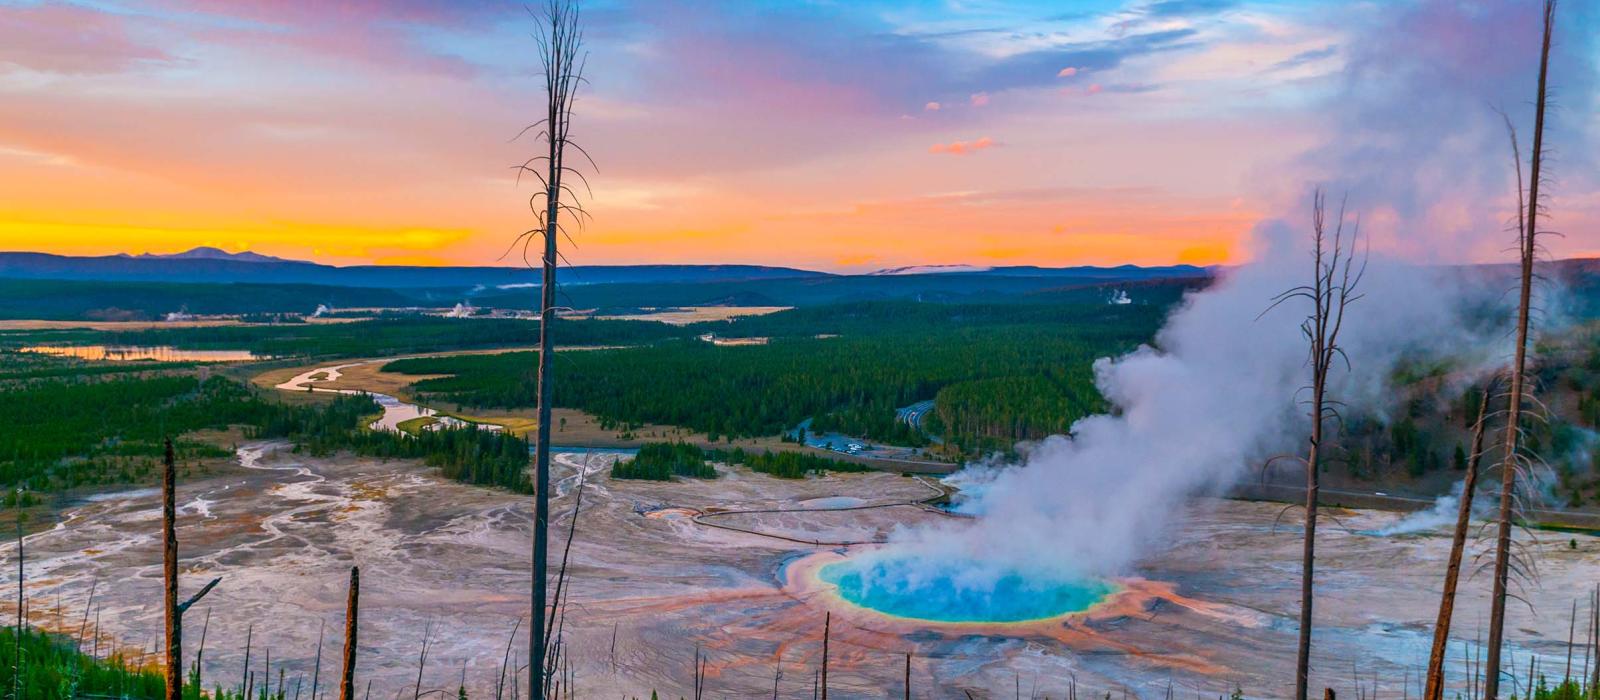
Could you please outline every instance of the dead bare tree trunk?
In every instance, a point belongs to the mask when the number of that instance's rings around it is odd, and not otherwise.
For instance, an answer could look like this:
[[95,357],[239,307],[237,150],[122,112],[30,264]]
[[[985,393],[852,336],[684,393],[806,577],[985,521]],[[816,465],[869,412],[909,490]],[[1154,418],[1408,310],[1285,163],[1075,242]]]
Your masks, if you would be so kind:
[[1457,520],[1442,593],[1426,679],[1423,700],[1442,700],[1444,683],[1443,670],[1462,558],[1469,529],[1479,467],[1483,453],[1487,409],[1496,381],[1491,380],[1485,387],[1480,397],[1479,410],[1474,425],[1471,453],[1463,480]]
[[247,626],[247,635],[246,644],[241,681],[240,686],[243,690],[245,698],[249,698],[251,694],[249,665],[252,639],[253,635],[253,624]]
[[1543,11],[1543,29],[1537,86],[1534,129],[1526,208],[1519,215],[1520,278],[1515,357],[1510,379],[1510,393],[1502,470],[1501,499],[1496,538],[1493,587],[1484,694],[1486,700],[1498,699],[1508,580],[1511,567],[1511,531],[1513,522],[1517,475],[1521,467],[1519,449],[1521,412],[1526,390],[1526,373],[1533,264],[1537,250],[1539,197],[1542,174],[1543,132],[1547,102],[1547,76],[1556,0],[1545,0]]
[[1576,627],[1577,600],[1573,599],[1569,623],[1569,632],[1566,663],[1562,680],[1563,684],[1571,680],[1573,649]]
[[425,625],[420,654],[419,659],[419,663],[416,681],[414,689],[414,700],[419,700],[421,695],[420,688],[427,659],[431,643],[432,622],[428,621]]
[[162,517],[163,521],[163,553],[165,622],[167,639],[166,658],[166,696],[168,700],[182,700],[182,662],[181,617],[178,608],[178,544],[175,530],[176,508],[176,479],[175,458],[172,441],[168,438],[165,442],[164,456]]
[[1595,651],[1595,663],[1591,676],[1586,663],[1586,670],[1585,675],[1589,678],[1588,696],[1600,697],[1600,584],[1596,584],[1595,590],[1590,612],[1590,634],[1591,646]]
[[17,616],[14,631],[14,659],[13,672],[14,676],[13,697],[20,700],[22,696],[20,684],[23,674],[21,647],[23,633],[26,625],[25,614],[25,595],[24,591],[25,579],[24,569],[25,557],[25,547],[23,531],[23,515],[21,507],[21,499],[19,492],[16,526],[17,558]]
[[[1319,415],[1313,422],[1306,464],[1305,507],[1302,561],[1301,604],[1299,619],[1296,671],[1296,700],[1306,700],[1309,682],[1309,662],[1313,616],[1315,541],[1318,512],[1319,486],[1319,450],[1322,440],[1322,422]],[[1314,392],[1313,406],[1320,406],[1323,398],[1320,378]]]
[[[538,226],[518,236],[525,249],[535,235],[542,236],[539,350],[537,372],[537,417],[535,457],[535,499],[530,644],[530,700],[545,700],[549,641],[546,622],[548,557],[549,463],[553,390],[551,371],[553,348],[552,326],[556,312],[556,271],[558,259],[558,237],[566,233],[558,221],[563,210],[580,217],[586,214],[575,203],[563,202],[563,196],[573,194],[562,178],[569,173],[583,178],[564,162],[575,95],[583,79],[582,36],[578,23],[578,8],[573,0],[547,0],[542,30],[538,40],[546,88],[546,116],[525,131],[540,127],[548,152],[529,159],[516,168],[519,174],[528,173],[539,178],[544,189],[530,198],[529,205],[538,218]],[[533,164],[545,160],[543,173]]]
[[1313,618],[1315,550],[1321,463],[1325,442],[1325,420],[1330,417],[1337,418],[1337,410],[1330,405],[1327,397],[1329,372],[1336,359],[1348,360],[1337,342],[1347,305],[1360,297],[1355,293],[1366,266],[1355,267],[1355,247],[1359,234],[1358,226],[1345,240],[1344,229],[1346,218],[1343,206],[1339,210],[1330,242],[1326,230],[1324,194],[1319,190],[1314,193],[1312,249],[1314,272],[1312,283],[1286,291],[1274,299],[1274,306],[1290,299],[1303,299],[1312,302],[1312,310],[1300,326],[1308,342],[1311,373],[1309,412],[1311,426],[1304,466],[1306,483],[1300,614],[1296,674],[1296,700],[1306,700],[1309,686],[1309,664]]
[[343,660],[340,685],[340,700],[354,700],[354,674],[356,661],[358,637],[359,581],[359,566],[352,566],[348,593]]
[[172,441],[168,438],[165,442],[163,480],[163,552],[165,621],[167,638],[166,661],[166,691],[168,700],[181,700],[183,671],[181,627],[184,613],[217,586],[221,579],[215,577],[185,602],[178,602],[178,544],[176,534],[176,469]]
[[321,658],[324,644],[325,620],[319,623],[319,638],[315,657],[313,675],[313,683],[311,693],[312,700],[318,700],[319,696]]
[[831,611],[825,614],[825,625],[823,643],[823,654],[821,668],[820,684],[821,700],[827,700],[828,688],[829,645],[831,628]]

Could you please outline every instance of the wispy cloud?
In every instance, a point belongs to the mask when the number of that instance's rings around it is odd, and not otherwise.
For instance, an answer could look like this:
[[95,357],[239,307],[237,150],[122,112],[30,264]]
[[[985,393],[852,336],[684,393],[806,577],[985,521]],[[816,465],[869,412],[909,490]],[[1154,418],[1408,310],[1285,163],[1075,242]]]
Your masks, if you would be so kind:
[[140,63],[169,61],[173,58],[162,48],[134,37],[121,19],[95,10],[65,5],[41,5],[37,6],[0,6],[0,73],[5,70],[6,65],[44,73],[79,74],[116,73]]
[[937,143],[928,148],[929,153],[938,154],[964,155],[991,148],[999,145],[991,138],[986,136],[970,141],[955,141],[948,143]]
[[1144,14],[1153,17],[1187,17],[1212,14],[1235,7],[1239,4],[1237,0],[1161,0],[1144,7]]
[[1301,52],[1274,64],[1268,70],[1277,71],[1288,70],[1332,58],[1338,54],[1338,46],[1330,44],[1324,47]]

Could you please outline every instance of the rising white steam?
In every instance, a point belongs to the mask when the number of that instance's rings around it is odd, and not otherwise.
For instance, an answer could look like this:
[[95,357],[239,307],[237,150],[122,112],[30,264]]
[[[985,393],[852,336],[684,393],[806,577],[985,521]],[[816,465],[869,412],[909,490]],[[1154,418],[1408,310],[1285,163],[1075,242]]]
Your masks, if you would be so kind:
[[[1116,410],[1076,422],[1072,438],[1052,437],[1028,449],[1023,464],[1006,470],[989,467],[962,478],[980,486],[962,508],[981,517],[942,528],[897,532],[897,544],[924,550],[928,556],[980,561],[1000,572],[1018,569],[1100,575],[1122,573],[1153,545],[1161,542],[1190,495],[1221,490],[1257,469],[1275,453],[1301,451],[1307,418],[1297,401],[1308,378],[1306,345],[1298,327],[1306,309],[1287,303],[1263,315],[1275,295],[1304,281],[1310,273],[1311,260],[1295,247],[1279,246],[1259,263],[1232,271],[1211,288],[1188,298],[1151,345],[1096,366],[1098,386]],[[1353,304],[1341,337],[1356,371],[1335,370],[1335,393],[1341,400],[1366,406],[1381,403],[1384,378],[1400,359],[1433,353],[1434,349],[1482,348],[1487,359],[1497,338],[1463,337],[1464,291],[1439,271],[1373,260],[1362,284],[1367,296]]]
[[[1400,260],[1451,261],[1490,255],[1514,238],[1503,226],[1514,210],[1513,172],[1494,104],[1514,110],[1530,96],[1538,15],[1525,3],[1492,0],[1469,7],[1441,0],[1422,0],[1393,9],[1383,6],[1341,49],[1347,70],[1328,79],[1326,141],[1273,177],[1277,217],[1256,227],[1253,264],[1227,271],[1215,286],[1186,298],[1150,346],[1096,365],[1097,384],[1114,410],[1076,422],[1071,437],[1052,437],[1028,448],[1019,466],[983,469],[961,477],[977,487],[962,507],[977,519],[895,533],[892,545],[929,563],[970,561],[993,576],[1016,570],[1103,575],[1123,572],[1163,541],[1191,495],[1224,490],[1280,452],[1303,454],[1308,420],[1298,399],[1309,378],[1306,343],[1298,327],[1308,308],[1290,303],[1261,316],[1276,294],[1309,281],[1313,268],[1306,249],[1311,183],[1327,184],[1334,201],[1348,193],[1353,211],[1369,212],[1363,232],[1377,243],[1359,300],[1352,305],[1340,339],[1353,367],[1335,366],[1332,392],[1353,411],[1383,412],[1390,404],[1387,380],[1400,360],[1450,356],[1462,382],[1505,358],[1509,343],[1501,326],[1483,322],[1483,310],[1499,304],[1502,280],[1481,288],[1445,268],[1409,265]],[[1594,36],[1568,33],[1554,70],[1564,85],[1580,88],[1572,101],[1586,103],[1595,73]],[[1588,144],[1594,125],[1563,119],[1550,132],[1575,145]],[[1566,26],[1586,27],[1591,11],[1580,7]],[[1571,172],[1568,187],[1588,187],[1594,179]],[[1468,57],[1456,55],[1463,46],[1475,47]]]
[[[1463,491],[1463,482],[1458,482],[1450,492],[1439,496],[1430,508],[1410,513],[1391,524],[1368,533],[1379,536],[1391,536],[1433,532],[1441,528],[1452,527],[1458,521],[1460,502]],[[1473,518],[1491,513],[1493,509],[1487,498],[1473,500]]]

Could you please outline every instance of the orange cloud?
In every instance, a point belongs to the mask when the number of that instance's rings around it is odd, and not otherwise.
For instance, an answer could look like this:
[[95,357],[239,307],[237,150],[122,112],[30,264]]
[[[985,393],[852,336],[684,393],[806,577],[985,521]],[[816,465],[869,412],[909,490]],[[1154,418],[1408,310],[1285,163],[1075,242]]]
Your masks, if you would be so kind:
[[1075,67],[1067,67],[1062,69],[1058,72],[1057,77],[1065,78],[1075,76],[1079,70]]
[[933,101],[929,101],[924,107],[925,111],[939,111],[942,106],[939,102]]
[[948,144],[935,144],[929,148],[929,152],[934,154],[945,153],[956,155],[963,155],[980,150],[991,148],[997,145],[990,137],[985,136],[972,141],[955,141]]

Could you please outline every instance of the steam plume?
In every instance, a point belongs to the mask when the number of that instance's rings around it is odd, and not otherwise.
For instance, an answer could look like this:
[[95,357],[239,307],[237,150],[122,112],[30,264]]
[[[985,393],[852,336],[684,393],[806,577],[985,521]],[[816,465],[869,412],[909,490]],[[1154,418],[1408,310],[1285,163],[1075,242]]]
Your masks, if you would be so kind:
[[[1536,15],[1517,2],[1458,3],[1427,1],[1377,13],[1378,25],[1358,32],[1345,50],[1347,66],[1326,106],[1331,131],[1325,143],[1285,168],[1291,184],[1273,196],[1283,214],[1256,227],[1254,263],[1227,272],[1215,286],[1186,298],[1151,345],[1096,365],[1097,383],[1115,410],[1077,422],[1072,438],[1053,437],[1031,447],[1019,467],[966,475],[968,482],[983,485],[964,508],[981,516],[976,521],[897,532],[893,543],[925,562],[966,560],[997,577],[1015,569],[1071,574],[1117,574],[1160,543],[1189,495],[1225,489],[1277,453],[1302,451],[1307,420],[1295,397],[1307,380],[1306,346],[1298,327],[1305,310],[1286,305],[1258,318],[1275,294],[1309,281],[1312,265],[1305,250],[1310,184],[1318,181],[1350,196],[1352,211],[1368,211],[1362,233],[1376,243],[1361,299],[1350,308],[1342,342],[1354,369],[1335,368],[1333,394],[1357,410],[1384,411],[1389,393],[1385,381],[1399,360],[1450,356],[1464,379],[1499,362],[1508,344],[1501,330],[1481,322],[1482,309],[1494,307],[1501,288],[1477,285],[1443,268],[1416,266],[1411,262],[1491,258],[1510,238],[1502,225],[1514,211],[1513,172],[1493,105],[1521,106],[1533,65]],[[1587,100],[1594,82],[1593,36],[1576,33],[1558,57],[1570,97]],[[1591,143],[1581,118],[1565,124],[1568,143]],[[1579,175],[1568,186],[1596,187]],[[1566,26],[1590,26],[1586,15]]]
[[[1122,572],[1159,541],[1188,496],[1226,488],[1275,453],[1298,450],[1306,420],[1295,396],[1306,381],[1306,351],[1295,311],[1284,306],[1258,318],[1275,294],[1303,281],[1311,264],[1298,250],[1285,247],[1256,264],[1231,272],[1210,290],[1191,296],[1171,317],[1153,345],[1096,365],[1097,383],[1117,411],[1083,419],[1073,426],[1073,438],[1053,437],[1031,447],[1022,466],[994,472],[968,507],[982,517],[940,529],[899,532],[898,541],[931,555],[952,555],[993,565],[995,571],[1046,569],[1065,574],[1113,574]],[[1368,293],[1346,319],[1345,345],[1358,371],[1335,371],[1336,396],[1350,403],[1376,405],[1384,392],[1380,378],[1402,358],[1434,353],[1443,338],[1460,339],[1464,331],[1461,299],[1472,294],[1441,272],[1375,260],[1363,284]],[[1491,347],[1497,336],[1468,339],[1451,347]]]

